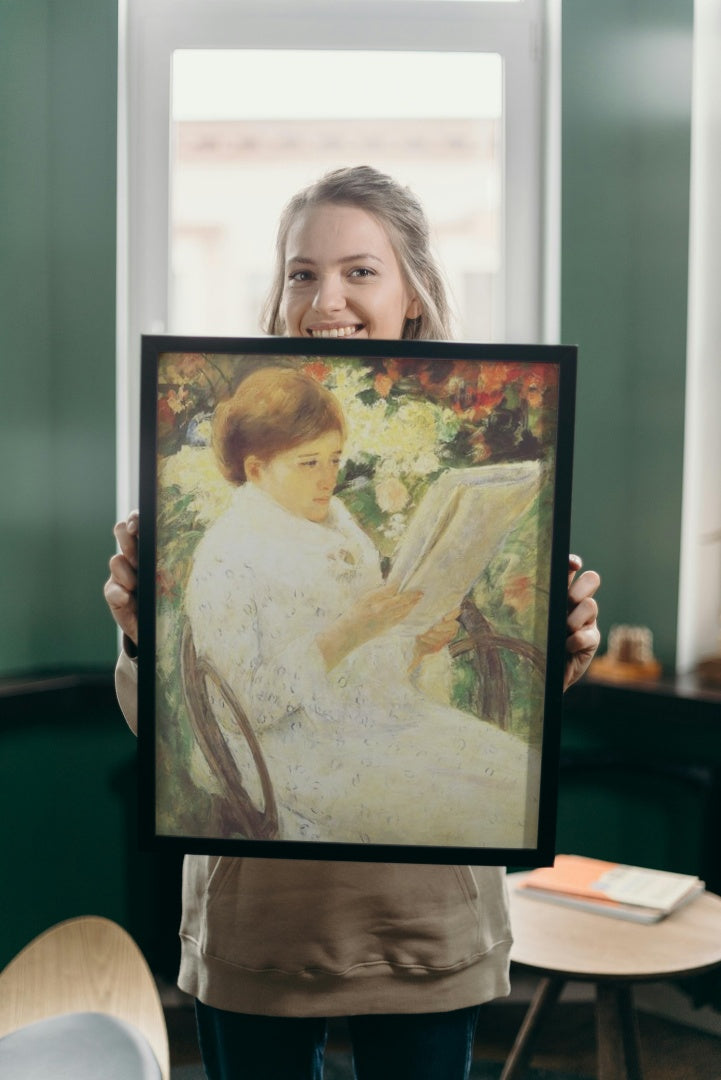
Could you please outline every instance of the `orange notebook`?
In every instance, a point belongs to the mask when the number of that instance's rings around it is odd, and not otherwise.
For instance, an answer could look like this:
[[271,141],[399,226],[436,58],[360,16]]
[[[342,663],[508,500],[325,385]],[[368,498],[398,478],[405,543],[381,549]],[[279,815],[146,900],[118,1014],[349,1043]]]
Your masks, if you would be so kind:
[[553,867],[542,867],[530,872],[518,887],[529,897],[642,922],[655,922],[704,891],[704,883],[696,876],[656,870],[573,855],[557,855]]

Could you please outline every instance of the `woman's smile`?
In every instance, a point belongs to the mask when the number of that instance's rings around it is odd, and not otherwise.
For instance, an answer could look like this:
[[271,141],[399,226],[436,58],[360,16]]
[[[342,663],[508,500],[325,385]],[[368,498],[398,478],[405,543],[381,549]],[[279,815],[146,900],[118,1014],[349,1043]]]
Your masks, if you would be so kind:
[[327,338],[341,338],[354,336],[363,329],[363,324],[354,323],[350,325],[332,326],[311,326],[307,328],[307,333],[314,337]]

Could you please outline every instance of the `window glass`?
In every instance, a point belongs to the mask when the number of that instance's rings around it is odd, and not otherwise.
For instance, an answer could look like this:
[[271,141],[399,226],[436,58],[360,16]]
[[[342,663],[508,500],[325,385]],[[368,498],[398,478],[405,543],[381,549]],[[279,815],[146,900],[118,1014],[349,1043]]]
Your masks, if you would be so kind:
[[270,281],[275,230],[281,208],[294,192],[327,171],[344,165],[371,164],[410,186],[422,200],[431,222],[435,250],[446,273],[457,318],[457,337],[493,341],[503,334],[503,61],[497,54],[372,51],[212,50],[175,50],[172,68],[172,117],[169,330],[176,333],[258,334],[259,314]]

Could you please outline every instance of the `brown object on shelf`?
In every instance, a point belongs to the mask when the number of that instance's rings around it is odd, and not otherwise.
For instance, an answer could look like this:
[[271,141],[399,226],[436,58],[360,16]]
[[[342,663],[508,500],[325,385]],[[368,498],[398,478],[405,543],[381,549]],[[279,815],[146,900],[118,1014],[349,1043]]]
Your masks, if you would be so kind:
[[606,655],[593,660],[588,673],[600,679],[623,682],[638,681],[650,681],[658,679],[662,672],[662,665],[656,660],[641,662],[618,661]]
[[721,687],[721,655],[716,655],[700,661],[695,670],[695,673],[702,684],[715,687]]
[[612,627],[608,636],[608,651],[604,656],[598,657],[592,662],[589,670],[592,675],[599,678],[622,682],[656,680],[662,675],[662,665],[653,657],[653,640],[651,631],[647,627],[637,626],[618,625]]

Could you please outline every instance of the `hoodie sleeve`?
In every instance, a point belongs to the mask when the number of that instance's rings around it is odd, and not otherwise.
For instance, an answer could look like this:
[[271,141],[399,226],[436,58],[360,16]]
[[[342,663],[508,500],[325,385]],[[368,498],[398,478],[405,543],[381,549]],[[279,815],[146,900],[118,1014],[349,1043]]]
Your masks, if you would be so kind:
[[138,671],[137,661],[124,647],[117,661],[115,672],[115,685],[118,702],[128,725],[135,735],[137,733],[138,708],[137,703]]

